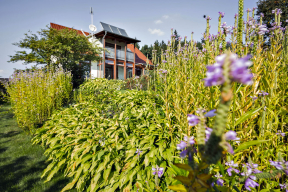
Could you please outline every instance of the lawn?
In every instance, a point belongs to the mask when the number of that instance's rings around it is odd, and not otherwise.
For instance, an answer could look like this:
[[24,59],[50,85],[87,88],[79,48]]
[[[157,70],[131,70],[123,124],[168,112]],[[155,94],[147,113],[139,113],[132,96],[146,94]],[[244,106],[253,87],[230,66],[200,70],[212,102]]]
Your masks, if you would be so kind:
[[32,191],[38,192],[59,191],[69,182],[69,178],[65,178],[60,173],[49,182],[45,183],[45,179],[41,179],[41,175],[43,171],[47,166],[46,159],[42,146],[32,145],[31,140],[32,136],[29,135],[24,132],[18,127],[16,122],[11,111],[11,107],[9,105],[5,105],[0,108],[0,178],[0,192]]

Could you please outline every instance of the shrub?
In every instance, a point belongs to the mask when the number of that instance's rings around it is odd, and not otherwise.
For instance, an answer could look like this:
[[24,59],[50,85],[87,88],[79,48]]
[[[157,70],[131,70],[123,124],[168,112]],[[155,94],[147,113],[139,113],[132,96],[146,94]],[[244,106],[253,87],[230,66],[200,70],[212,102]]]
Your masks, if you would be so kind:
[[[164,175],[159,181],[159,186],[165,190],[172,181],[171,176],[175,174],[171,167],[173,162],[175,139],[177,139],[177,130],[171,130],[165,119],[161,99],[149,92],[132,90],[122,91],[120,90],[98,89],[93,101],[91,98],[68,108],[63,111],[54,114],[51,119],[44,124],[43,128],[37,130],[34,142],[42,145],[47,148],[45,153],[51,161],[49,165],[42,175],[47,177],[49,181],[58,170],[63,170],[66,176],[75,178],[62,190],[68,190],[74,186],[80,191],[84,190],[91,191],[117,191],[127,189],[136,191],[137,188],[155,190],[155,176],[152,175],[152,167],[160,166],[165,168]],[[106,81],[112,84],[115,82],[102,79],[87,81],[81,88],[89,87],[96,83],[102,83]],[[93,85],[97,88],[103,85]]]
[[10,100],[14,114],[15,114],[18,125],[25,130],[30,130],[28,131],[33,132],[37,124],[41,124],[50,117],[54,110],[59,109],[63,104],[69,100],[69,95],[72,89],[71,80],[71,76],[70,72],[65,72],[63,69],[59,68],[54,71],[49,69],[44,68],[42,69],[38,69],[31,72],[22,72],[14,73],[7,84],[7,91],[10,97]]

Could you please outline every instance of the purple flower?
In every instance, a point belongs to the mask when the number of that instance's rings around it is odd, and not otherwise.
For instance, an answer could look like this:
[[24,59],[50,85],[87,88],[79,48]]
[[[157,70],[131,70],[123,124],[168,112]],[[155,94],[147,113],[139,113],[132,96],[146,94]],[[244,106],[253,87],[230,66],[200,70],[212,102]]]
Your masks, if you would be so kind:
[[224,12],[219,12],[219,16],[221,16],[223,18],[225,14]]
[[281,9],[277,9],[276,15],[277,13],[277,15],[282,14],[282,10]]
[[211,110],[204,115],[206,117],[212,117],[216,115],[216,113],[215,115],[216,109],[212,109],[214,110]]
[[248,68],[252,63],[250,60],[249,62],[249,60],[251,56],[249,55],[243,58],[237,59],[237,55],[234,55],[234,53],[231,57],[232,62],[231,65],[231,70],[230,74],[232,78],[232,80],[243,84],[251,85],[252,83],[253,75]]
[[275,134],[279,136],[285,137],[285,133],[284,133],[280,130],[277,131],[279,132]]
[[189,126],[193,126],[197,125],[200,121],[198,117],[198,116],[191,114],[186,115],[189,116],[187,118]]
[[161,61],[164,63],[167,63],[167,61],[165,60]]
[[266,26],[264,25],[260,25],[259,28],[258,34],[260,35],[264,35],[267,31],[268,33],[268,30]]
[[250,99],[251,97],[254,101],[259,97],[254,96],[256,97],[250,96]]
[[264,17],[264,13],[260,13],[260,17]]
[[238,174],[240,171],[239,170],[232,167],[229,167],[227,170],[229,176],[232,176],[232,171],[233,171]]
[[208,20],[210,20],[213,19],[209,16],[208,15],[206,19]]
[[251,9],[249,7],[247,10],[247,13],[251,12]]
[[282,184],[279,184],[279,185],[281,189],[285,189],[286,192],[288,192],[288,184],[286,183]]
[[152,168],[153,174],[154,175],[158,174],[159,179],[163,174],[164,172],[164,168],[162,167],[158,167],[158,166],[157,164],[156,168]]
[[225,135],[225,139],[228,140],[236,140],[237,136],[236,138],[237,134],[235,131],[230,131],[232,130],[228,131]]
[[223,176],[219,174],[219,172],[215,175],[214,175],[217,179],[216,184],[220,186],[223,186],[224,182],[224,180],[220,178]]
[[238,16],[238,14],[236,14],[235,13],[234,18],[237,18]]
[[256,7],[253,7],[253,11],[257,9]]
[[238,167],[238,164],[234,163],[233,159],[232,161],[228,162],[225,163],[225,165],[232,167]]
[[138,157],[139,156],[141,152],[144,152],[140,150],[139,151],[138,147],[135,153],[137,153]]
[[212,129],[208,127],[206,127],[205,133],[206,135],[205,142],[209,140],[207,139],[209,139],[211,134],[213,130],[214,129]]
[[195,141],[193,136],[192,136],[188,139],[187,135],[186,137],[185,135],[184,139],[187,143],[188,141],[190,145],[196,144],[195,143]]
[[180,154],[180,156],[183,160],[185,158],[188,152],[187,148],[186,150],[183,150]]
[[265,96],[269,95],[269,93],[262,91],[259,93],[257,94],[261,96]]
[[285,162],[284,160],[276,161],[271,161],[270,159],[269,163],[270,161],[270,165],[274,166],[275,168],[279,170],[283,170],[286,174],[287,176],[288,174],[288,161]]
[[162,70],[163,75],[164,74],[167,74],[168,71],[166,70]]
[[185,149],[187,145],[186,142],[182,141],[181,140],[180,144],[177,144],[177,150],[181,150]]
[[[253,75],[248,68],[252,63],[250,60],[249,62],[250,56],[247,56],[243,58],[238,59],[236,54],[231,54],[230,57],[231,64],[230,67],[231,68],[230,73],[232,80],[243,84],[248,84],[248,85],[252,84]],[[205,86],[209,86],[220,85],[224,83],[223,70],[222,66],[223,68],[224,61],[226,57],[226,53],[222,55],[218,56],[215,58],[216,62],[215,64],[211,66],[207,66],[207,70],[206,74],[207,78],[203,79],[205,80]]]
[[254,181],[256,179],[252,179],[249,177],[250,178],[246,179],[245,183],[244,187],[245,185],[246,190],[251,191],[251,188],[254,188],[260,185],[258,183]]
[[229,34],[232,27],[231,26],[227,26],[226,22],[223,22],[220,27],[223,28],[224,32],[224,33]]

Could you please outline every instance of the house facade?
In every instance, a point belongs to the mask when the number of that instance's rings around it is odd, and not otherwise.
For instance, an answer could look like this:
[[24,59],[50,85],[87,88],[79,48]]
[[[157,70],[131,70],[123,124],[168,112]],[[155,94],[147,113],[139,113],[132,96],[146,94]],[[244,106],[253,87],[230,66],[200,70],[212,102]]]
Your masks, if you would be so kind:
[[[134,45],[137,43],[142,41],[129,37],[124,29],[119,28],[102,22],[100,22],[102,30],[93,34],[93,36],[89,38],[89,41],[97,46],[104,48],[101,54],[101,61],[87,61],[90,67],[90,74],[88,74],[92,79],[96,78],[119,79],[124,80],[135,76],[140,76],[145,74],[145,70],[150,69],[153,65],[150,60],[147,60],[147,57]],[[60,30],[69,27],[67,27],[53,23],[50,23],[50,27],[56,29]],[[89,36],[89,33],[74,29],[81,35]]]

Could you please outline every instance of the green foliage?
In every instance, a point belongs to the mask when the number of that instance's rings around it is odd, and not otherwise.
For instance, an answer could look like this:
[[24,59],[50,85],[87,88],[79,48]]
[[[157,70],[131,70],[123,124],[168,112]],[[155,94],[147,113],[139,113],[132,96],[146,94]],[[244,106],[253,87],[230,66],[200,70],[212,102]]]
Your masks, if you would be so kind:
[[143,90],[147,90],[149,81],[149,76],[145,75],[141,75],[143,76],[131,78],[125,80],[125,82],[123,86],[123,89],[132,89]]
[[61,67],[55,70],[42,68],[44,69],[36,69],[32,72],[15,72],[10,79],[6,86],[9,95],[12,108],[17,120],[18,126],[24,130],[28,130],[33,133],[35,128],[39,124],[41,124],[50,117],[54,110],[58,109],[63,106],[63,104],[69,100],[70,94],[72,90],[71,77],[71,72],[65,72]]
[[[165,168],[164,174],[159,181],[159,186],[164,189],[173,181],[171,175],[175,174],[171,167],[175,150],[176,130],[171,130],[168,123],[165,119],[165,115],[161,107],[163,104],[160,98],[156,96],[151,92],[132,90],[119,90],[121,83],[117,85],[117,82],[105,79],[89,80],[80,87],[80,91],[87,90],[86,94],[82,94],[81,102],[62,111],[58,111],[52,116],[51,120],[47,121],[41,129],[38,129],[33,142],[43,145],[46,149],[45,154],[49,157],[50,163],[43,174],[48,182],[58,170],[64,171],[66,176],[72,177],[73,181],[62,190],[64,191],[74,187],[81,191],[85,190],[90,191],[119,191],[128,190],[137,191],[137,186],[142,189],[155,190],[154,178],[151,169],[157,165]],[[136,152],[137,148],[142,151],[138,157]]]
[[[83,81],[83,79],[79,81],[85,74],[87,72],[83,66],[87,65],[84,61],[90,61],[99,60],[100,48],[95,46],[88,41],[86,37],[77,33],[77,31],[73,30],[66,29],[58,30],[51,28],[46,29],[42,29],[35,34],[29,33],[31,34],[26,33],[24,38],[17,43],[12,44],[21,48],[30,50],[30,52],[24,51],[17,51],[15,55],[11,56],[10,62],[24,61],[24,64],[34,63],[41,64],[46,64],[49,66],[57,66],[61,64],[64,70],[71,71],[73,76],[73,83],[74,87],[78,87]],[[82,66],[77,65],[82,62]]]

